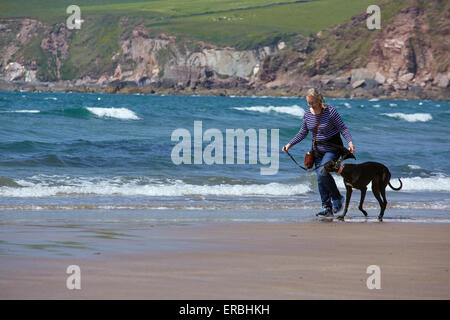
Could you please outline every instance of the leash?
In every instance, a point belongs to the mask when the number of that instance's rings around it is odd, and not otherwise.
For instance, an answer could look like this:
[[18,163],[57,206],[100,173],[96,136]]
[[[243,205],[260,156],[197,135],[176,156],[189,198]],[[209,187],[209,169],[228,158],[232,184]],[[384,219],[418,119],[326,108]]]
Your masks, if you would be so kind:
[[295,164],[301,168],[306,171],[307,171],[309,170],[303,167],[304,166],[299,165],[292,155],[287,151],[289,150],[286,150],[286,152],[289,156],[294,162]]
[[[307,171],[309,170],[304,167],[298,164],[298,163],[294,158],[288,151],[287,149],[286,152],[289,156],[294,162],[295,164],[301,168],[306,171]],[[316,169],[321,167],[325,165],[323,163],[322,165],[316,166],[314,170],[316,170]]]

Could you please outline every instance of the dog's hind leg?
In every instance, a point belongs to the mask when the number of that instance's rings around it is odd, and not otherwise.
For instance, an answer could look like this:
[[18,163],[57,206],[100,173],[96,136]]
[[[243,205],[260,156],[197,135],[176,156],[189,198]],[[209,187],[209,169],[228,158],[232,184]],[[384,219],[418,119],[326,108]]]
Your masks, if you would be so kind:
[[361,190],[361,196],[360,200],[359,207],[358,207],[361,212],[367,217],[368,216],[367,212],[363,209],[363,204],[365,197],[367,189],[367,187],[366,187],[362,189]]
[[378,201],[380,205],[381,210],[380,211],[378,218],[379,221],[382,221],[384,213],[386,206],[385,202],[382,199],[380,195],[381,194],[379,182],[377,177],[372,182],[372,191],[375,197]]
[[386,207],[387,207],[387,201],[386,197],[385,190],[386,187],[382,188],[381,187],[380,193],[383,199],[384,208],[383,209],[380,213],[379,217],[378,217],[380,221],[382,221]]
[[387,200],[385,190],[386,187],[382,188],[381,188],[380,192],[382,197],[384,201],[384,205],[386,209],[387,206]]

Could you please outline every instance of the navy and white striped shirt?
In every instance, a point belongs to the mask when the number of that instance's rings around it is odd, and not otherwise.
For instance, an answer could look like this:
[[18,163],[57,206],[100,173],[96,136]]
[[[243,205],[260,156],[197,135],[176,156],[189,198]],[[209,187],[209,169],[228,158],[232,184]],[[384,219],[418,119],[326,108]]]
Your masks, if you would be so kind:
[[[336,109],[332,105],[327,105],[323,111],[319,126],[316,140],[321,141],[328,140],[336,134],[341,133],[348,143],[352,141],[352,137],[348,129],[342,120]],[[319,114],[313,115],[308,107],[308,109],[304,115],[301,129],[293,139],[288,143],[292,146],[303,140],[308,134],[310,130],[314,139],[315,130],[319,116]],[[317,144],[317,150],[323,152],[336,150],[331,147],[320,144]]]

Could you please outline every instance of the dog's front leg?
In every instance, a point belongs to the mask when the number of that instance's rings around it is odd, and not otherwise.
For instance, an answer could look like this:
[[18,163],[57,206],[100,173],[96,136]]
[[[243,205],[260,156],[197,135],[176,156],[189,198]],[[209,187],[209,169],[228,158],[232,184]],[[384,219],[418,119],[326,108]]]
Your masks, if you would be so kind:
[[344,211],[342,215],[340,216],[338,216],[338,218],[343,220],[348,210],[348,208],[352,193],[352,187],[348,186],[344,181],[344,183],[346,187],[346,201]]
[[361,191],[361,196],[359,206],[359,210],[363,212],[362,213],[367,217],[368,216],[367,212],[363,209],[363,204],[365,197],[367,189],[367,187],[360,189]]

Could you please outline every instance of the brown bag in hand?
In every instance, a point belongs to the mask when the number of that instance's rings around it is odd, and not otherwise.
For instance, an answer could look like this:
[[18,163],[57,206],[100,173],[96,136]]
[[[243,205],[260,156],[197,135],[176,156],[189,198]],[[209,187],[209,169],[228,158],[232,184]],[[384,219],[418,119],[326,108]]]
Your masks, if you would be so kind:
[[315,158],[314,153],[314,149],[316,145],[316,139],[319,125],[323,110],[323,108],[322,107],[317,123],[313,140],[313,144],[312,149],[308,152],[306,153],[304,161],[304,164],[307,170],[313,167]]
[[310,151],[306,153],[304,163],[306,169],[309,169],[313,167],[315,158],[313,149],[310,150]]

